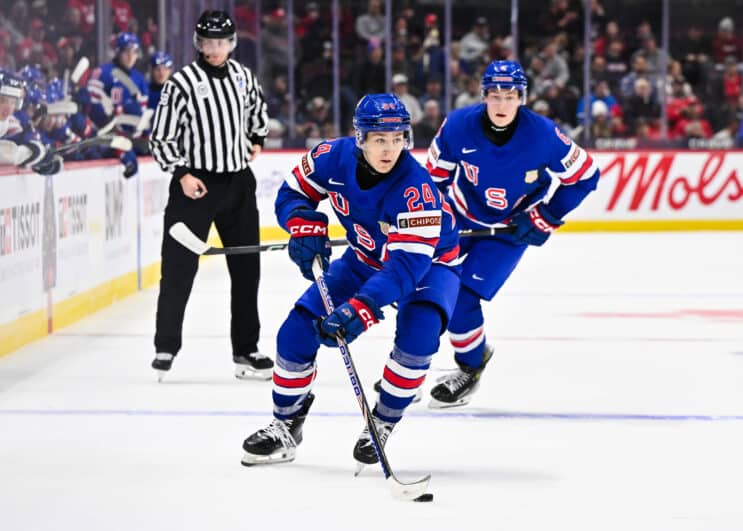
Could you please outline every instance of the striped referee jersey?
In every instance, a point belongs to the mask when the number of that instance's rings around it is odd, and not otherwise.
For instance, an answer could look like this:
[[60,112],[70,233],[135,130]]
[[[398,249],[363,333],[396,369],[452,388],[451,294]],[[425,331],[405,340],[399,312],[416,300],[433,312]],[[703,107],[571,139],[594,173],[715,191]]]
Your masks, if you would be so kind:
[[230,58],[219,76],[208,72],[219,72],[216,68],[202,65],[195,61],[173,74],[164,86],[156,111],[149,141],[152,154],[165,172],[172,173],[179,167],[217,172],[236,172],[247,168],[252,143],[261,143],[268,132],[268,121],[267,108],[261,88],[251,70]]

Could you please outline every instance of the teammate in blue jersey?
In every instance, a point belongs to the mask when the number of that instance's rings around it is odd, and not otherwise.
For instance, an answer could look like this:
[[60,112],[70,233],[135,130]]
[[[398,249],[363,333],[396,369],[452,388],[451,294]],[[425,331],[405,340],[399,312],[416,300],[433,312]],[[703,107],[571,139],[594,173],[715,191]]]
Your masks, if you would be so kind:
[[[406,148],[412,145],[410,116],[398,98],[391,94],[366,95],[358,104],[353,118],[356,136],[323,142],[304,155],[278,192],[275,207],[278,221],[291,235],[289,254],[306,279],[313,279],[312,264],[316,256],[321,256],[326,280],[336,310],[327,317],[317,287],[313,284],[298,300],[279,330],[273,380],[274,422],[248,437],[244,443],[243,465],[291,461],[302,438],[302,426],[314,396],[310,391],[316,375],[316,358],[319,345],[337,346],[336,336],[350,342],[384,317],[382,307],[398,302],[395,341],[383,372],[380,394],[372,414],[383,445],[422,383],[452,311],[458,289],[459,257],[458,235],[452,212],[422,166],[418,164]],[[346,233],[349,246],[341,257],[329,264],[330,252],[327,234],[328,216],[316,210],[320,201],[328,199]],[[378,462],[366,428],[353,449],[354,458],[362,465]]]
[[529,245],[542,245],[563,222],[564,216],[577,207],[597,185],[599,172],[591,156],[569,138],[553,122],[525,108],[527,81],[521,65],[511,61],[495,61],[485,69],[481,85],[484,102],[456,110],[449,115],[431,144],[428,152],[427,167],[433,179],[453,206],[460,229],[479,229],[507,224],[515,228],[515,233],[489,238],[467,238],[462,240],[461,252],[464,257],[460,291],[448,329],[458,369],[433,388],[430,407],[451,407],[468,403],[478,386],[481,373],[493,354],[493,347],[487,343],[483,323],[482,302],[491,300],[514,270]]
[[0,69],[0,166],[9,165],[28,168],[40,174],[51,175],[59,172],[63,165],[61,157],[48,150],[46,146],[40,141],[37,133],[33,130],[31,135],[25,135],[22,125],[14,113],[20,111],[24,103],[25,83],[23,79],[11,73]]
[[170,77],[173,70],[173,59],[167,52],[161,51],[155,51],[150,58],[150,75],[149,94],[147,107],[156,111],[158,105],[163,86]]
[[[124,32],[118,35],[115,41],[115,55],[113,62],[104,64],[94,70],[90,77],[87,87],[90,97],[90,109],[89,114],[96,127],[102,128],[118,115],[123,114],[141,117],[148,103],[148,86],[143,74],[134,67],[139,55],[140,44],[136,34]],[[135,151],[131,150],[121,154],[119,158],[124,167],[123,175],[127,178],[132,176],[139,170]],[[122,128],[125,133],[131,133],[132,129]]]

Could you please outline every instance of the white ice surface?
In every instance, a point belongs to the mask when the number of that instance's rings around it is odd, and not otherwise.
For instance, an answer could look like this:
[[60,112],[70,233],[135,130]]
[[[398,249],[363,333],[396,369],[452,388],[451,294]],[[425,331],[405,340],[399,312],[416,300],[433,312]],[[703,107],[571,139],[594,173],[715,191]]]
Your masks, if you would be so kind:
[[[532,248],[499,296],[486,307],[486,331],[497,352],[470,407],[434,412],[423,403],[412,406],[386,446],[391,466],[403,481],[432,473],[433,504],[404,503],[391,498],[379,469],[371,466],[354,479],[351,450],[363,422],[337,350],[321,349],[315,401],[295,463],[247,468],[240,465],[242,439],[271,420],[271,383],[234,380],[228,334],[228,281],[223,259],[215,258],[202,265],[186,315],[184,346],[164,384],[157,384],[150,364],[157,288],[144,291],[59,332],[0,359],[0,531],[165,530],[540,530],[688,530],[725,531],[743,528],[743,233],[677,233],[673,234],[558,234],[543,248]],[[283,251],[263,254],[261,351],[274,356],[276,329],[306,284]],[[395,312],[389,308],[385,321],[349,347],[368,391],[380,373],[391,344]],[[454,365],[448,341],[444,341],[425,387]]]

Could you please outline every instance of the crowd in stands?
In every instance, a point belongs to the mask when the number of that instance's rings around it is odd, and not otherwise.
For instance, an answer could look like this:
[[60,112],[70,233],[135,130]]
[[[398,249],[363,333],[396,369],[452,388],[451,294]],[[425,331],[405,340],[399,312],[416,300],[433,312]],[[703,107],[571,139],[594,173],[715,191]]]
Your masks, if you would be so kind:
[[[294,20],[295,94],[289,95],[287,12],[277,3],[264,0],[259,21],[252,1],[236,1],[235,16],[240,32],[240,50],[257,50],[254,40],[260,34],[260,77],[269,106],[272,127],[265,147],[311,147],[325,138],[349,133],[354,105],[363,94],[385,92],[385,39],[391,39],[392,90],[401,98],[411,113],[416,147],[426,148],[445,117],[444,79],[451,76],[451,110],[480,101],[480,75],[492,59],[515,59],[509,27],[472,9],[455,9],[452,25],[453,42],[448,58],[444,52],[442,12],[439,7],[397,0],[393,4],[392,33],[385,34],[384,0],[369,0],[365,3],[340,2],[339,32],[341,69],[340,106],[341,131],[335,131],[332,109],[333,79],[333,51],[329,2],[298,2]],[[733,13],[720,13],[714,25],[691,23],[674,28],[667,58],[659,45],[659,20],[643,20],[628,26],[619,15],[608,11],[602,0],[591,0],[590,135],[593,139],[636,139],[650,142],[662,140],[660,91],[665,90],[668,141],[680,143],[693,139],[713,139],[743,142],[743,41]],[[583,6],[578,0],[546,0],[541,16],[525,19],[519,36],[518,57],[529,77],[528,103],[533,110],[555,120],[567,133],[576,137],[584,133],[584,85]],[[83,55],[95,57],[94,0],[70,0],[52,3],[46,0],[0,0],[0,68],[16,70],[30,63],[43,65],[49,77],[59,76]],[[146,65],[158,32],[153,3],[118,0],[111,0],[113,30],[136,32],[143,46],[139,66]],[[290,101],[295,109],[294,129],[290,130]]]

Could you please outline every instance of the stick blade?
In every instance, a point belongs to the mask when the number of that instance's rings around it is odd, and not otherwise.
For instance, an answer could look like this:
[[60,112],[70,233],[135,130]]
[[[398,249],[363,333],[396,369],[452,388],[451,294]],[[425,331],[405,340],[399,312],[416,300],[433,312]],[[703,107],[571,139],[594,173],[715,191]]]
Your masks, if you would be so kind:
[[124,151],[129,151],[134,148],[132,142],[129,138],[122,136],[116,135],[111,138],[110,147],[113,149]]
[[77,84],[80,79],[85,72],[89,67],[90,63],[88,57],[81,57],[70,76],[71,81],[76,84]]
[[198,255],[204,254],[211,248],[208,244],[196,236],[188,227],[184,222],[177,222],[171,226],[168,232],[174,239],[194,253]]
[[430,474],[417,481],[412,483],[401,483],[394,475],[390,475],[387,480],[392,494],[396,499],[404,501],[412,501],[419,497],[427,492],[428,486],[431,478]]

